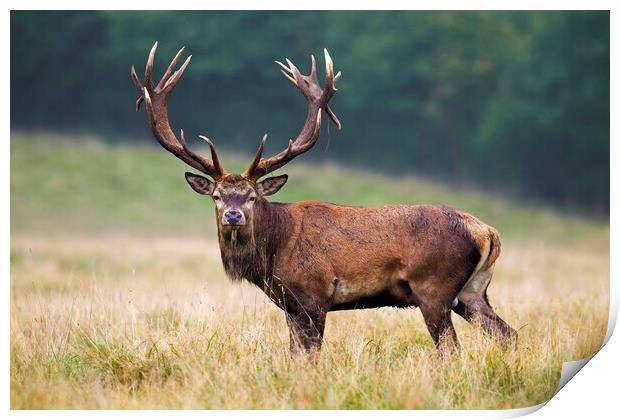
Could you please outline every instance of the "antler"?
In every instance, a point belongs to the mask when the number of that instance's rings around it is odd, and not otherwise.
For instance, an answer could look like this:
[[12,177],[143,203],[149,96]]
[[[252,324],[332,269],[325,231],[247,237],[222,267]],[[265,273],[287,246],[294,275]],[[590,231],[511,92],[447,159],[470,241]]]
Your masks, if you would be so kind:
[[180,141],[171,129],[168,119],[167,101],[169,97],[188,65],[192,56],[190,55],[179,69],[174,71],[175,67],[185,48],[181,48],[171,62],[158,84],[154,87],[152,79],[154,57],[158,45],[156,41],[151,50],[147,61],[144,78],[144,84],[142,84],[136,73],[133,65],[131,69],[131,77],[140,95],[136,102],[136,111],[138,111],[142,102],[146,102],[148,121],[154,136],[160,145],[184,162],[194,168],[218,180],[226,174],[220,163],[213,142],[204,136],[199,136],[207,141],[211,152],[212,160],[191,151],[186,145],[183,130],[181,130]]
[[337,90],[334,83],[341,78],[341,71],[334,76],[333,63],[328,51],[324,49],[326,68],[325,88],[321,89],[317,79],[316,60],[312,54],[312,67],[310,75],[302,75],[298,69],[290,60],[286,59],[288,66],[278,61],[275,62],[281,67],[281,71],[286,78],[302,92],[308,102],[307,118],[301,131],[295,140],[289,140],[288,147],[279,153],[267,159],[262,159],[262,155],[267,136],[264,136],[252,162],[244,174],[245,177],[256,180],[269,173],[283,166],[297,156],[307,151],[314,146],[320,134],[321,118],[321,110],[325,111],[329,117],[340,130],[341,124],[328,105],[330,100]]

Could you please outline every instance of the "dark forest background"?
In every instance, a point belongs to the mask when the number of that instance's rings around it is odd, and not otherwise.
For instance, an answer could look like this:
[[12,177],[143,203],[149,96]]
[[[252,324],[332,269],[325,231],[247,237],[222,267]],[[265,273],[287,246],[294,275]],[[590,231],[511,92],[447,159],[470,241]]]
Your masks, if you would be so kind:
[[340,133],[332,125],[308,159],[328,160],[384,173],[422,175],[458,186],[465,184],[532,202],[543,202],[565,209],[605,216],[609,211],[609,12],[63,12],[11,12],[11,129],[67,133],[94,133],[112,142],[150,140],[145,116],[134,114],[135,91],[128,73],[133,63],[141,75],[148,52],[155,40],[160,41],[155,68],[159,75],[182,44],[194,58],[169,103],[173,129],[184,128],[189,135],[208,134],[223,149],[252,154],[263,132],[270,133],[270,151],[281,148],[297,133],[305,117],[304,100],[281,75],[272,60],[288,57],[306,74],[310,64],[310,52],[316,55],[323,76],[322,47],[328,47],[337,69],[343,72],[332,106],[344,125]]

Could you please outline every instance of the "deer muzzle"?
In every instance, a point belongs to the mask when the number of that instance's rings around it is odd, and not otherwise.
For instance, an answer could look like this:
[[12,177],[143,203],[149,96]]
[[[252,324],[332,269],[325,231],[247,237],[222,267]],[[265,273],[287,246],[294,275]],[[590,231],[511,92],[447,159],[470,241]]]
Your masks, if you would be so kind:
[[229,209],[224,212],[222,219],[222,224],[226,226],[243,226],[246,224],[246,220],[245,216],[242,211],[235,209]]

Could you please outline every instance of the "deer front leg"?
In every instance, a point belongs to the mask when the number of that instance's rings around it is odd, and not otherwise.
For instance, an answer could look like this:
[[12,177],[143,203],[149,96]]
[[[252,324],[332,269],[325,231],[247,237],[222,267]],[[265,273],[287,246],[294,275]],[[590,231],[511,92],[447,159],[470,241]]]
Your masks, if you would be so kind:
[[314,309],[316,310],[289,310],[285,311],[287,323],[289,327],[290,343],[290,350],[292,354],[297,354],[302,350],[311,353],[318,353],[321,347],[325,325],[326,313],[324,310]]
[[451,319],[451,310],[449,306],[420,305],[420,308],[430,334],[436,346],[438,351],[441,356],[451,353],[459,348],[459,342],[453,325]]

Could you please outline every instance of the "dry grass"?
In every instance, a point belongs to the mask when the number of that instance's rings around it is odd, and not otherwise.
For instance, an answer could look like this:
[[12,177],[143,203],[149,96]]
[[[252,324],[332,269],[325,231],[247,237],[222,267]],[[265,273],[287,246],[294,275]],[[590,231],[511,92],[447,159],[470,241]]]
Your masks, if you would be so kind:
[[383,309],[329,314],[324,348],[315,365],[303,358],[291,359],[288,354],[288,337],[283,314],[248,284],[231,284],[223,275],[216,244],[209,241],[168,238],[39,236],[19,232],[12,237],[11,272],[11,408],[35,408],[511,408],[530,406],[550,398],[557,385],[563,361],[589,356],[599,348],[606,329],[608,309],[609,233],[563,245],[546,245],[529,241],[505,241],[489,296],[500,315],[521,332],[518,350],[501,351],[497,344],[454,316],[463,351],[449,360],[438,360],[418,310]]
[[[548,399],[557,386],[562,362],[590,355],[600,347],[608,321],[609,233],[607,220],[590,220],[467,190],[451,189],[412,178],[393,179],[335,167],[291,166],[291,179],[277,200],[320,199],[344,204],[375,205],[381,203],[442,203],[467,210],[498,228],[503,238],[503,249],[489,295],[499,314],[521,332],[518,350],[502,351],[497,344],[455,316],[463,351],[451,359],[439,361],[419,311],[388,309],[329,313],[324,350],[314,365],[304,358],[290,359],[288,352],[288,334],[282,313],[249,284],[231,284],[223,274],[216,243],[192,237],[213,235],[212,203],[189,190],[181,174],[187,168],[158,149],[125,145],[112,147],[82,138],[66,140],[48,136],[13,135],[11,141],[11,406],[15,408],[509,408],[533,405]],[[248,159],[232,160],[233,168],[243,168]]]

